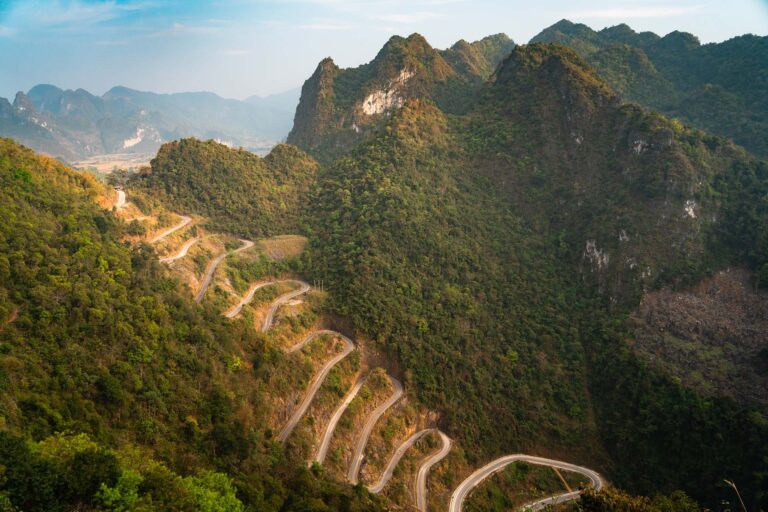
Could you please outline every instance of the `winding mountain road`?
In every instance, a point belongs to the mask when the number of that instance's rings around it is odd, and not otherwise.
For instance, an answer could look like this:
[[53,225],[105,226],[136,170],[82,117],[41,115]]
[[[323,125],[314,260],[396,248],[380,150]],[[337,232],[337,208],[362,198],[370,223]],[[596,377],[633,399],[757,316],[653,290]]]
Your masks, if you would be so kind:
[[292,299],[309,291],[311,287],[309,284],[303,281],[293,280],[281,281],[284,282],[295,282],[300,284],[300,288],[287,293],[279,297],[272,304],[264,321],[262,328],[262,332],[267,332],[271,327],[274,320],[274,316],[279,308],[284,304]]
[[170,263],[186,256],[190,248],[196,243],[200,241],[203,237],[196,237],[191,239],[184,243],[180,249],[175,255],[167,257],[162,258],[161,257],[159,261],[163,263]]
[[[502,457],[487,464],[473,473],[460,484],[454,491],[451,497],[448,512],[462,512],[463,502],[471,492],[475,488],[484,480],[491,475],[501,470],[510,464],[519,461],[526,462],[530,464],[541,465],[574,472],[586,476],[597,490],[601,489],[605,483],[601,476],[593,470],[565,462],[539,457],[520,454],[514,454]],[[537,510],[556,503],[562,503],[579,498],[579,491],[573,491],[552,496],[533,502],[522,507],[527,510]]]
[[181,229],[187,225],[193,220],[190,216],[180,215],[181,221],[177,224],[167,229],[156,236],[150,240],[150,243],[154,243],[158,242],[178,230]]
[[321,330],[316,330],[311,333],[300,342],[284,350],[288,353],[292,353],[302,349],[306,345],[313,340],[318,336],[326,334],[333,335],[337,335],[339,334],[335,331],[325,329]]
[[357,395],[366,380],[367,376],[361,376],[346,395],[341,403],[334,412],[326,428],[320,445],[315,456],[314,460],[322,465],[327,454],[334,431],[340,419],[347,408]]
[[449,437],[441,431],[437,430],[442,442],[442,446],[440,450],[425,460],[418,471],[416,481],[416,498],[417,508],[422,512],[427,512],[427,479],[430,469],[447,456],[451,449],[452,443]]
[[314,397],[325,379],[332,368],[351,353],[355,347],[354,343],[348,338],[338,333],[333,333],[342,339],[345,345],[344,350],[326,363],[321,370],[314,377],[299,406],[293,412],[288,422],[279,434],[277,439],[281,442],[285,441],[306,412]]
[[393,394],[382,404],[371,413],[366,421],[359,438],[354,449],[347,477],[348,481],[353,484],[358,484],[360,470],[364,456],[364,451],[371,433],[376,423],[386,411],[400,399],[404,392],[402,384],[396,379],[391,376],[388,376],[395,389]]
[[224,314],[225,317],[230,318],[234,318],[241,312],[243,307],[252,301],[255,294],[258,290],[267,286],[276,284],[281,281],[267,281],[269,282],[256,283],[252,285],[248,291],[243,297],[239,303],[234,306],[229,311]]
[[395,467],[402,458],[407,450],[416,443],[419,439],[432,430],[433,429],[425,429],[415,433],[405,440],[396,450],[376,484],[368,486],[369,491],[375,494],[377,494],[381,492],[391,478]]
[[117,199],[115,204],[115,208],[120,209],[124,207],[126,202],[126,195],[124,191],[119,189],[116,189],[117,195]]
[[220,263],[230,254],[236,254],[252,247],[256,244],[252,241],[240,239],[243,245],[234,251],[222,253],[209,263],[200,288],[195,298],[196,303],[201,302],[216,270]]

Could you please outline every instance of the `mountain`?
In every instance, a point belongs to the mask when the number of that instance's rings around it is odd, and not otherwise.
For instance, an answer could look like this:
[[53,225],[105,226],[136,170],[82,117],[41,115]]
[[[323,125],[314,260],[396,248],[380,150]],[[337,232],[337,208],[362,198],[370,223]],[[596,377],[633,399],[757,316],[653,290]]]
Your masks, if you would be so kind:
[[[584,492],[579,506],[586,510],[699,510],[679,489],[713,510],[731,509],[735,481],[749,511],[768,509],[768,411],[763,389],[768,375],[765,313],[768,303],[768,163],[733,142],[626,100],[627,91],[652,96],[658,86],[678,94],[688,77],[669,75],[698,43],[686,35],[667,36],[666,51],[650,51],[664,39],[618,27],[597,36],[562,22],[552,36],[581,45],[579,51],[550,42],[516,46],[501,35],[436,51],[419,35],[392,38],[369,64],[345,71],[326,58],[304,85],[289,142],[263,158],[210,141],[187,139],[162,145],[150,169],[127,182],[139,205],[166,204],[182,213],[206,215],[209,225],[237,236],[264,236],[291,229],[306,236],[309,248],[296,260],[279,265],[322,287],[297,308],[328,296],[328,316],[355,336],[362,353],[350,375],[372,362],[397,373],[405,393],[400,406],[418,420],[391,414],[374,435],[387,450],[424,423],[444,431],[452,441],[448,455],[430,477],[430,510],[447,505],[466,476],[496,457],[522,452],[572,461],[600,471],[615,487],[654,498],[630,497],[618,491]],[[407,484],[380,498],[334,480],[333,464],[304,466],[317,425],[313,416],[295,440],[277,444],[266,420],[272,402],[300,403],[297,393],[272,397],[275,388],[303,375],[309,386],[311,372],[279,350],[274,333],[254,333],[254,315],[229,323],[220,315],[229,286],[240,294],[262,282],[265,259],[235,262],[221,278],[218,293],[194,307],[190,293],[157,263],[153,249],[139,243],[133,250],[119,240],[128,227],[94,204],[104,187],[8,141],[2,141],[0,243],[0,425],[9,425],[11,442],[0,443],[0,501],[7,496],[24,505],[45,496],[44,511],[58,497],[72,509],[85,509],[109,497],[167,503],[170,488],[183,504],[197,496],[224,503],[234,498],[255,510],[373,510],[412,504]],[[350,396],[339,373],[331,372],[332,396],[358,412],[377,408],[370,388]],[[502,479],[492,479],[474,509],[499,510]],[[616,43],[624,78],[613,85],[590,59],[611,63]],[[284,325],[292,333],[319,320],[310,313],[290,316]],[[719,87],[738,92],[729,68],[723,68]],[[193,256],[188,263],[203,275],[210,260]],[[45,477],[40,485],[22,485],[34,468]],[[377,454],[371,449],[356,460],[373,467]],[[29,110],[33,101],[21,96],[11,108]],[[73,440],[59,432],[84,432],[89,438]],[[328,456],[344,466],[344,447]],[[344,415],[347,431],[362,425]],[[338,402],[318,400],[331,412]]]
[[25,93],[18,93],[13,105],[0,98],[0,135],[12,137],[32,148],[67,161],[73,161],[90,156],[117,153],[149,154],[155,152],[163,142],[189,136],[217,139],[224,143],[262,152],[284,138],[288,132],[295,105],[293,93],[243,101],[224,99],[212,93],[192,93],[160,94],[138,91],[122,87],[114,87],[102,96],[95,96],[84,90],[63,90],[51,85],[37,85]]
[[296,147],[284,144],[275,147],[263,158],[244,150],[235,150],[213,141],[202,142],[195,139],[183,139],[163,145],[151,163],[150,169],[135,175],[129,183],[130,189],[149,190],[166,205],[180,211],[191,212],[206,216],[213,226],[220,230],[251,237],[261,237],[299,231],[310,188],[316,178],[317,162]]
[[372,61],[356,68],[342,70],[329,58],[324,59],[303,86],[292,129],[288,137],[289,142],[322,159],[328,160],[352,147],[369,133],[376,130],[392,111],[400,107],[408,97],[429,98],[448,112],[461,112],[467,109],[477,91],[514,44],[505,34],[499,34],[471,43],[461,40],[447,50],[435,50],[420,34],[413,34],[407,38],[393,36]]
[[[321,170],[310,238],[313,277],[327,283],[338,311],[407,369],[409,382],[421,401],[444,413],[446,432],[463,443],[470,459],[527,450],[585,461],[606,471],[616,484],[646,495],[683,489],[708,504],[717,504],[732,492],[720,483],[733,474],[753,505],[763,501],[765,459],[766,411],[753,401],[735,401],[729,389],[702,389],[695,381],[653,364],[646,350],[637,350],[631,312],[656,289],[685,290],[716,270],[743,264],[754,271],[753,283],[767,269],[768,253],[763,232],[768,218],[768,166],[733,144],[624,102],[578,54],[561,47],[536,44],[514,49],[462,116],[450,115],[429,99],[408,98],[393,106],[383,125],[358,147]],[[681,307],[665,321],[668,329],[683,329],[691,310]],[[762,345],[734,347],[740,357],[760,365]],[[755,321],[741,315],[739,329],[751,329]],[[722,311],[737,311],[738,303],[725,301]]]
[[649,32],[637,33],[624,24],[595,31],[585,25],[562,20],[532,38],[531,43],[541,42],[562,44],[573,49],[588,61],[605,80],[627,100],[634,101],[713,133],[731,138],[751,151],[763,157],[768,156],[768,101],[768,38],[751,35],[740,36],[721,43],[701,44],[694,35],[676,31],[661,37]]
[[384,510],[379,499],[317,476],[307,468],[285,461],[264,422],[269,407],[262,392],[269,377],[254,371],[234,371],[228,364],[238,353],[272,351],[270,358],[284,359],[283,351],[269,349],[250,323],[228,321],[217,310],[192,303],[186,288],[159,262],[153,249],[147,243],[132,248],[122,240],[127,225],[96,203],[111,191],[87,174],[75,172],[10,140],[0,138],[0,468],[0,506],[5,510],[51,511],[92,510],[264,511],[311,510],[315,502],[336,510]]
[[252,96],[243,100],[247,103],[263,107],[279,109],[282,111],[287,111],[294,113],[299,102],[301,90],[300,88],[295,88],[281,93],[264,96]]

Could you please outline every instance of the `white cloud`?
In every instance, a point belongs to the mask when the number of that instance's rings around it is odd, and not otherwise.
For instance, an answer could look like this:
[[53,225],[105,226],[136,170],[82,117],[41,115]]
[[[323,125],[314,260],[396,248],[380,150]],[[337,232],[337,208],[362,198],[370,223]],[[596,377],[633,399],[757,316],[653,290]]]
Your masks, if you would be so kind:
[[372,19],[391,23],[408,24],[412,24],[422,22],[426,20],[436,18],[440,16],[438,13],[432,12],[413,12],[415,13],[403,14],[389,14],[373,16]]
[[9,37],[14,35],[16,31],[13,28],[5,26],[0,25],[0,37]]
[[620,8],[589,10],[577,11],[568,13],[565,18],[591,18],[614,19],[653,18],[659,18],[679,16],[698,10],[701,6],[700,5],[681,7],[672,6]]

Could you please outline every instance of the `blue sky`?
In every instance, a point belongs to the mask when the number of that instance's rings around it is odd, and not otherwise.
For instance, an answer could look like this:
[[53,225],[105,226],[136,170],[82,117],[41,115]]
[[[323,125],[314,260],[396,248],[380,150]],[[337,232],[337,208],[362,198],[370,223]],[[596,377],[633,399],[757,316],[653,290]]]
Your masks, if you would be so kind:
[[0,96],[12,97],[17,90],[26,90],[38,83],[51,83],[64,88],[84,88],[99,95],[115,85],[162,92],[210,90],[226,97],[241,98],[280,92],[300,85],[323,57],[330,56],[341,66],[354,66],[369,61],[392,34],[422,33],[434,47],[443,48],[462,38],[472,40],[503,31],[522,44],[542,29],[565,17],[597,29],[625,22],[637,30],[650,30],[662,35],[677,29],[694,33],[704,42],[720,41],[745,33],[768,35],[768,0],[590,0],[244,0],[218,1],[172,0],[102,1],[80,0],[0,0]]

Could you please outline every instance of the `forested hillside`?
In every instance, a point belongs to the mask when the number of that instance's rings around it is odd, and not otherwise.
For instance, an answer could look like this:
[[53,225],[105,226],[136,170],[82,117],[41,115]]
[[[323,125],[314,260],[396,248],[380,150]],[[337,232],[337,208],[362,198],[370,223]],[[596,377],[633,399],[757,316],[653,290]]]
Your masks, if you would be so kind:
[[[230,322],[217,311],[195,305],[181,286],[157,260],[153,249],[145,244],[134,250],[120,242],[124,224],[94,202],[104,190],[101,184],[2,138],[0,142],[0,418],[0,509],[39,511],[66,510],[307,510],[319,502],[349,510],[377,510],[380,506],[361,493],[317,479],[309,471],[286,462],[266,426],[267,403],[263,398],[263,373],[236,371],[230,361],[245,350],[256,355],[267,350],[263,340],[247,322]],[[272,357],[281,358],[281,351],[272,349]]]
[[[392,414],[379,443],[410,433],[420,421],[447,432],[456,447],[431,486],[443,493],[429,503],[447,503],[463,474],[497,456],[519,452],[570,460],[597,469],[619,488],[656,498],[632,498],[613,490],[583,495],[582,510],[696,510],[680,489],[711,509],[732,509],[733,491],[724,480],[736,481],[751,511],[768,509],[768,422],[759,400],[747,400],[714,378],[704,390],[695,368],[657,365],[648,349],[658,332],[695,324],[701,332],[721,326],[694,322],[683,300],[662,319],[649,313],[648,298],[687,293],[723,272],[738,272],[756,304],[768,286],[768,165],[734,143],[623,100],[629,97],[651,104],[659,91],[682,89],[664,73],[682,73],[671,52],[655,54],[650,49],[665,39],[617,28],[593,35],[586,27],[561,24],[547,36],[576,47],[539,43],[516,47],[503,35],[436,51],[419,35],[392,38],[371,63],[345,71],[326,58],[304,85],[291,140],[314,156],[292,145],[278,145],[265,159],[209,141],[186,139],[164,145],[150,167],[127,182],[140,202],[206,217],[200,227],[253,238],[300,232],[310,246],[290,268],[327,291],[333,320],[362,340],[355,348],[402,378],[412,424]],[[138,502],[150,509],[172,501],[183,510],[207,509],[203,502],[227,503],[227,510],[377,510],[389,504],[362,489],[327,481],[319,464],[307,471],[299,454],[309,450],[317,425],[299,427],[298,439],[283,453],[266,421],[277,401],[268,386],[290,374],[287,357],[246,321],[223,319],[220,306],[261,285],[266,260],[239,260],[195,306],[189,289],[158,264],[151,245],[121,243],[127,225],[94,204],[103,186],[5,140],[0,147],[0,205],[0,429],[14,448],[0,448],[0,465],[21,469],[0,474],[0,499],[27,510],[102,508],[121,511]],[[201,276],[235,251],[232,241],[206,240],[191,231],[185,235],[202,251],[185,262]],[[747,347],[733,340],[730,356],[754,367],[755,382],[764,377],[766,352],[757,336]],[[736,333],[755,327],[749,315],[734,315],[743,295],[729,294],[715,307]],[[338,372],[323,413],[346,389]],[[218,259],[202,257],[205,244],[223,246]],[[313,314],[291,318],[290,325],[316,322]],[[31,473],[42,475],[38,487],[24,484]],[[343,448],[336,448],[337,465],[343,465]],[[660,343],[682,343],[664,333]],[[713,360],[697,352],[691,360]]]
[[318,163],[293,145],[278,145],[264,158],[244,150],[235,150],[213,141],[204,142],[193,139],[183,139],[162,146],[151,163],[151,168],[137,175],[130,183],[131,188],[151,190],[154,196],[168,206],[183,212],[200,214],[207,217],[213,228],[244,236],[259,237],[299,231],[304,215],[310,187],[314,182]]
[[634,101],[713,133],[731,138],[754,153],[764,157],[768,156],[768,72],[768,38],[751,35],[744,35],[719,43],[701,44],[694,35],[676,31],[662,37],[649,32],[637,33],[624,24],[595,31],[584,25],[562,20],[534,37],[531,42],[557,43],[571,47],[589,62],[601,76],[628,101]]
[[682,488],[711,505],[728,494],[721,479],[736,474],[754,504],[763,499],[766,423],[762,414],[724,398],[703,398],[668,375],[650,369],[628,349],[627,313],[647,289],[662,286],[683,286],[724,265],[743,262],[759,272],[765,266],[765,214],[766,166],[733,145],[632,106],[623,106],[618,96],[573,52],[545,44],[514,49],[466,117],[449,118],[428,101],[407,101],[373,140],[332,164],[322,175],[316,201],[311,270],[331,286],[338,310],[405,364],[421,400],[445,413],[446,429],[482,454],[507,452],[529,447],[544,453],[567,453],[605,468],[619,484],[645,494]]

